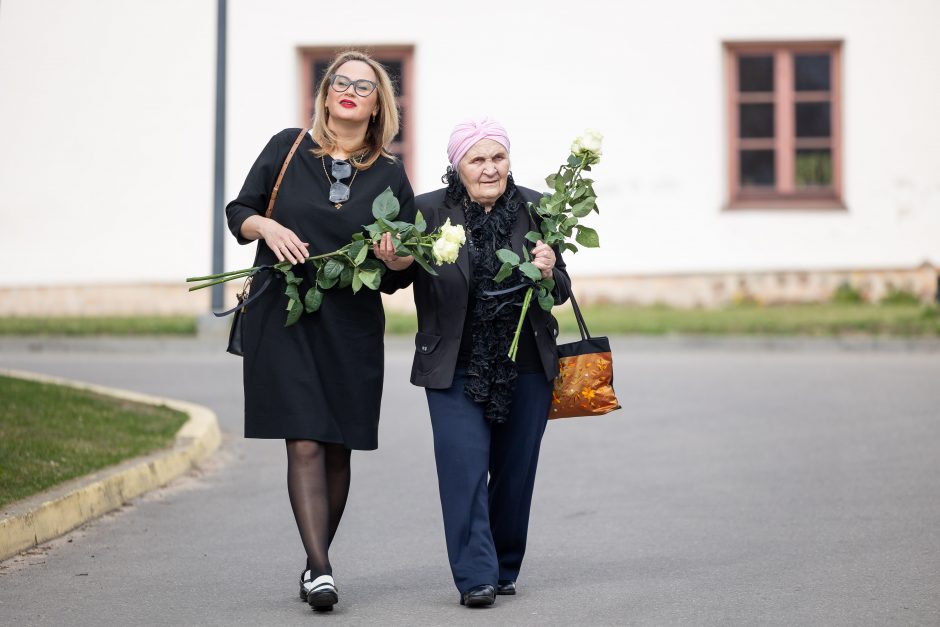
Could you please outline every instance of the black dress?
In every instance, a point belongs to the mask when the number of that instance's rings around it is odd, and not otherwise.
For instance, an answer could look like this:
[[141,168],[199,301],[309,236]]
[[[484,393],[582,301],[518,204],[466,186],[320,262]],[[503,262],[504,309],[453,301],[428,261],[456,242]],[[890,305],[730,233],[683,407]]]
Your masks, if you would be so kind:
[[[376,448],[384,363],[384,314],[379,293],[364,287],[355,295],[350,288],[326,290],[319,312],[303,314],[296,324],[285,328],[287,299],[281,273],[272,273],[273,284],[247,309],[244,318],[244,349],[245,436],[252,438],[306,439],[343,444],[349,449],[371,450]],[[271,217],[309,244],[310,256],[332,251],[349,243],[352,235],[374,221],[371,211],[373,199],[389,186],[402,205],[402,219],[413,219],[413,192],[401,163],[381,158],[367,170],[360,171],[352,183],[349,199],[338,209],[328,200],[332,160],[326,155],[323,162],[311,152],[316,145],[308,133],[303,139],[285,173]],[[237,198],[225,207],[229,227],[240,243],[250,243],[239,234],[243,221],[251,215],[263,215],[278,172],[300,129],[286,129],[272,138],[254,163]],[[295,275],[302,276],[301,297],[314,283],[313,263],[294,268]],[[263,241],[259,240],[254,265],[277,263],[277,258]],[[389,271],[383,283],[384,291],[393,291],[389,277]],[[265,278],[259,274],[255,286]]]

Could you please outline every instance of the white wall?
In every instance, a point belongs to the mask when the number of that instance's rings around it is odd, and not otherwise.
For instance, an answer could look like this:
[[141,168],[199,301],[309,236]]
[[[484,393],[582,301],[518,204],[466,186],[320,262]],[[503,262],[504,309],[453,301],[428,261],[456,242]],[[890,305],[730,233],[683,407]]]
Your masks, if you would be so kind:
[[[365,0],[333,19],[323,3],[300,0],[234,0],[230,2],[227,197],[233,198],[257,153],[274,132],[298,124],[299,46],[415,44],[416,191],[438,187],[449,129],[461,117],[486,112],[500,119],[510,131],[514,174],[520,183],[535,187],[565,157],[570,139],[588,126],[606,134],[604,161],[594,171],[602,214],[591,219],[601,233],[602,248],[568,258],[576,273],[599,273],[913,266],[926,259],[940,264],[940,123],[935,104],[940,98],[940,39],[932,34],[940,19],[940,3],[932,0],[689,0],[669,2],[521,1],[471,11],[467,5],[408,0],[392,3]],[[30,254],[38,231],[45,242],[35,261],[0,282],[159,279],[170,281],[209,269],[214,41],[214,2],[67,2],[4,0],[0,13],[0,215],[6,225],[0,255],[4,268]],[[726,211],[726,164],[722,40],[844,40],[844,191],[848,211]],[[252,251],[228,239],[226,268],[249,265]],[[113,195],[103,194],[107,166],[124,143],[130,142],[110,179],[119,181]],[[135,259],[135,266],[107,268],[101,264],[110,258]],[[49,13],[62,14],[48,25]]]
[[209,263],[211,252],[207,245],[211,217],[215,47],[215,2],[208,0],[132,0],[3,0],[0,10],[0,264],[0,284],[13,285],[175,280]]

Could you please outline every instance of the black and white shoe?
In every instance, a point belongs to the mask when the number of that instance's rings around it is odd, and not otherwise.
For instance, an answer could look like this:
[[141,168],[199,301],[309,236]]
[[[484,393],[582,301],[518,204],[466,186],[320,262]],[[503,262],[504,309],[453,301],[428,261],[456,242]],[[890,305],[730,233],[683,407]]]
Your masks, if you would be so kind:
[[299,595],[301,599],[306,602],[309,588],[307,587],[312,581],[312,572],[308,569],[302,572],[300,579],[300,586]]
[[333,577],[330,575],[322,575],[313,580],[309,569],[303,573],[301,581],[301,588],[300,593],[302,598],[316,611],[332,611],[333,607],[338,601],[338,594]]

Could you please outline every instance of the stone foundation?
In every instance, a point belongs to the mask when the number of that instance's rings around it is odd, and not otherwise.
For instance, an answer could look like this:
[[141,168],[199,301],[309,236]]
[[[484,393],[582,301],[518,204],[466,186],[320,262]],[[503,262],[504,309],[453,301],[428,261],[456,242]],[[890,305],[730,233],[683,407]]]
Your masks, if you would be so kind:
[[[798,271],[704,273],[692,274],[596,276],[573,276],[575,292],[581,304],[607,303],[637,305],[666,305],[681,308],[703,307],[710,308],[745,301],[767,304],[808,303],[829,301],[840,284],[847,283],[860,292],[866,301],[876,302],[893,289],[905,290],[914,294],[924,302],[933,302],[938,286],[938,269],[925,262],[918,267],[909,269],[873,269]],[[75,285],[56,287],[0,287],[0,316],[72,316],[197,315],[207,313],[210,307],[210,290],[202,290],[191,293],[178,284],[149,283],[138,285]],[[388,310],[414,311],[411,288],[383,298]],[[242,281],[226,285],[226,308],[234,306]]]

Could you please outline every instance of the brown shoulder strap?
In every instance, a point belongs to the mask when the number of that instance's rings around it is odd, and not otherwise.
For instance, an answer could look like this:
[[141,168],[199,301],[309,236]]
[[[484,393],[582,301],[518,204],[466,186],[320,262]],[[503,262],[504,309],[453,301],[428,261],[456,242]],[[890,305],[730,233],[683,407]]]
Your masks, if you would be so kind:
[[286,157],[275,183],[272,192],[265,214],[265,218],[270,218],[274,208],[280,185],[288,166],[300,143],[309,129],[305,128],[300,132]]

